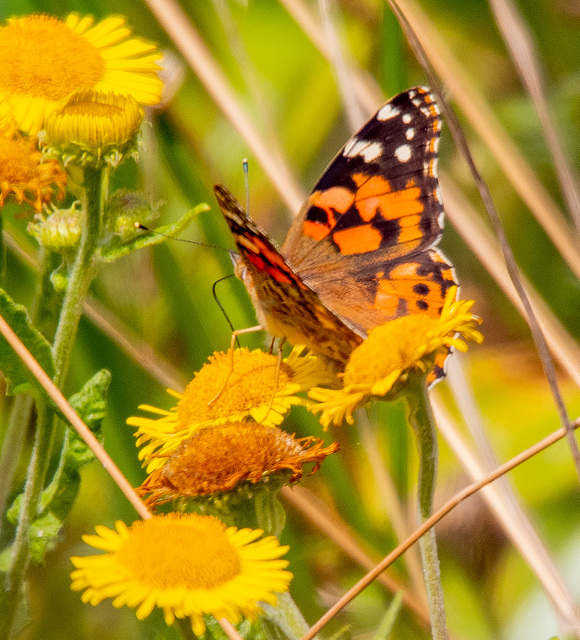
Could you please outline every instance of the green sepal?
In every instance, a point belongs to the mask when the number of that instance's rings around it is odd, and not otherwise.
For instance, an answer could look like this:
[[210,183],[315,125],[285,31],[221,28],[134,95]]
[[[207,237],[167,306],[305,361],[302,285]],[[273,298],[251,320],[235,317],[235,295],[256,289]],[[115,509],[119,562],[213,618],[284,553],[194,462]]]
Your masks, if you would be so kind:
[[[55,373],[53,358],[50,344],[44,337],[33,325],[25,307],[15,303],[5,291],[0,289],[0,313],[47,374],[51,379]],[[7,384],[7,394],[12,395],[27,393],[37,398],[45,394],[43,388],[5,339],[0,334],[0,369],[4,374]]]
[[64,294],[68,286],[69,279],[68,276],[68,270],[67,265],[65,260],[50,274],[50,281],[54,288],[56,292],[60,294]]
[[110,263],[139,249],[161,243],[169,237],[176,236],[189,226],[193,219],[201,213],[209,210],[209,206],[205,203],[201,203],[191,210],[175,223],[159,227],[149,232],[138,235],[122,245],[101,249],[101,260],[106,263]]
[[[73,428],[67,431],[58,469],[51,482],[42,493],[39,506],[40,512],[29,528],[30,559],[37,564],[41,563],[45,554],[57,545],[59,533],[74,504],[79,491],[81,478],[79,469],[94,459],[94,455]],[[101,370],[90,379],[79,392],[71,397],[69,402],[98,440],[102,440],[101,424],[106,414],[106,398],[111,376],[107,370]],[[15,525],[18,521],[23,496],[21,493],[7,512],[7,519]],[[5,558],[6,550],[0,557],[0,568],[4,568]]]

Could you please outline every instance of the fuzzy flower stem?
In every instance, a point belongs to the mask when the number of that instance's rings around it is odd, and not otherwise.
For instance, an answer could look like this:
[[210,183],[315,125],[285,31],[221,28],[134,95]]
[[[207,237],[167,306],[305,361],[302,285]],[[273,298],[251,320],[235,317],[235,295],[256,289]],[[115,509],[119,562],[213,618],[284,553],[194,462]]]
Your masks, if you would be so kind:
[[82,204],[84,215],[80,245],[71,273],[55,338],[53,350],[56,372],[55,382],[59,387],[63,383],[67,372],[72,344],[76,334],[82,310],[83,303],[88,293],[90,285],[96,274],[98,263],[96,256],[103,214],[104,205],[108,188],[108,181],[109,171],[108,167],[98,168],[85,167]]
[[[437,469],[438,451],[435,423],[424,378],[411,380],[405,395],[408,419],[415,432],[419,456],[418,498],[419,504],[419,516],[421,523],[431,515]],[[433,640],[448,640],[443,593],[441,585],[437,547],[434,529],[430,529],[419,541],[424,576],[430,613]]]
[[[263,605],[264,613],[264,622],[267,628],[269,623],[275,625],[278,629],[282,631],[282,636],[289,639],[294,638],[302,638],[309,630],[308,624],[290,594],[286,592],[277,594],[278,601],[276,607],[267,604]],[[279,633],[268,634],[270,637],[279,637]]]

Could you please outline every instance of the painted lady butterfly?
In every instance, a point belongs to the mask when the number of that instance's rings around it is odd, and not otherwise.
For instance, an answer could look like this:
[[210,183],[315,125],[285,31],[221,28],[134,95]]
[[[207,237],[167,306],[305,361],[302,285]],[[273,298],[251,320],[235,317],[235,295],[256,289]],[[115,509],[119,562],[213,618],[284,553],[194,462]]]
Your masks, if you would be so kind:
[[[260,325],[272,335],[286,338],[292,344],[305,344],[341,371],[353,349],[365,339],[369,330],[394,318],[409,314],[422,313],[438,318],[447,290],[455,284],[453,269],[435,247],[442,233],[443,211],[436,170],[441,121],[439,110],[430,92],[424,88],[414,88],[391,99],[350,139],[329,166],[298,213],[280,251],[247,216],[233,196],[221,186],[214,187],[217,199],[234,237],[240,254],[233,254],[237,274],[244,282],[252,299]],[[432,379],[442,376],[442,359],[437,364]]]

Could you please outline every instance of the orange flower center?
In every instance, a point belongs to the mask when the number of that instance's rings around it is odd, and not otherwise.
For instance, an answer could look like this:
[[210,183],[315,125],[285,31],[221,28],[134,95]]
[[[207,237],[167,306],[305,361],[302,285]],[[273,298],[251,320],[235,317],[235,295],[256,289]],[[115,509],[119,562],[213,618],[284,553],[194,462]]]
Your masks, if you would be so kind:
[[8,91],[15,94],[26,94],[43,97],[52,100],[60,100],[79,87],[92,87],[102,79],[105,68],[105,61],[95,47],[83,37],[73,32],[68,26],[51,16],[33,15],[12,22],[6,26],[0,28],[0,91]]
[[[132,525],[129,536],[115,553],[120,565],[126,568],[128,576],[159,590],[183,588],[192,590],[199,589],[214,589],[231,580],[240,573],[241,567],[239,555],[228,539],[225,525],[216,518],[209,516],[196,516],[181,517],[177,513],[136,522]],[[195,553],[191,552],[195,543]]]
[[[183,428],[190,424],[246,412],[253,408],[268,404],[276,391],[285,388],[292,378],[292,369],[282,362],[277,375],[277,357],[263,352],[252,353],[244,349],[235,352],[232,371],[230,355],[222,353],[216,354],[210,358],[210,362],[205,364],[186,389],[178,405],[178,425]],[[217,399],[209,404],[222,389],[224,390]]]

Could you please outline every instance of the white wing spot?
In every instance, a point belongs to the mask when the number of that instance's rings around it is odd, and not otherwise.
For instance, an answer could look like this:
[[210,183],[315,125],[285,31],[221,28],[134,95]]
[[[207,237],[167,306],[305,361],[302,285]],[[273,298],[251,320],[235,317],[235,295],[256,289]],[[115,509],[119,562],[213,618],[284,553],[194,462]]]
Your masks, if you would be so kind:
[[399,162],[406,162],[410,159],[412,154],[410,145],[405,144],[398,147],[395,151],[395,155]]
[[351,137],[353,138],[349,139],[344,148],[343,155],[347,157],[349,157],[351,151],[354,146],[358,141],[359,140],[355,137]]
[[383,153],[382,146],[379,142],[376,141],[371,143],[370,142],[353,138],[347,144],[342,154],[346,157],[352,157],[361,156],[366,163],[373,161]]
[[380,121],[384,121],[390,119],[399,115],[400,113],[400,109],[393,107],[391,103],[387,103],[377,112],[376,118]]
[[406,130],[405,135],[407,140],[410,140],[414,138],[416,132],[414,128],[411,127]]
[[412,120],[413,119],[411,115],[412,114],[407,113],[402,116],[402,119],[405,124],[409,124]]

